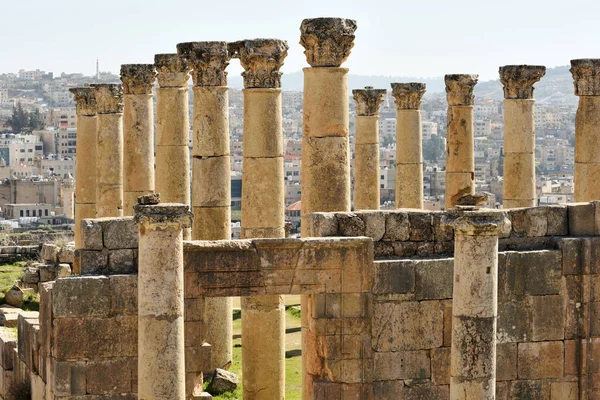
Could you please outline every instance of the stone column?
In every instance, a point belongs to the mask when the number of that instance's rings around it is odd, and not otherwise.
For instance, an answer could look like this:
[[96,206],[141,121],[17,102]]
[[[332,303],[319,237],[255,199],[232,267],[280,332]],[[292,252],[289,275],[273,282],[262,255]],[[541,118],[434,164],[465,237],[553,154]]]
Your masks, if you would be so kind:
[[96,169],[97,217],[117,217],[122,216],[123,202],[123,91],[121,85],[113,84],[94,84],[98,115],[97,128]]
[[392,83],[392,94],[395,98],[396,108],[396,171],[395,204],[396,208],[423,208],[423,173],[422,140],[421,101],[427,86],[423,83]]
[[64,212],[66,218],[74,219],[75,217],[74,211],[75,207],[74,200],[74,180],[70,174],[68,178],[62,180],[61,185],[62,203]]
[[141,203],[134,206],[136,221],[139,227],[138,315],[138,398],[143,399],[166,399],[181,400],[185,398],[184,323],[183,229],[191,225],[192,216],[187,205],[181,204],[158,204],[158,195],[140,196]]
[[444,220],[454,228],[455,236],[454,274],[451,356],[450,400],[495,399],[496,361],[496,345],[498,238],[498,232],[510,229],[510,222],[502,211],[484,209],[480,210],[476,207],[462,207],[449,211]]
[[575,157],[574,176],[575,188],[574,198],[575,202],[586,202],[600,199],[600,150],[599,146],[600,140],[600,59],[578,59],[571,61],[571,71],[574,81],[575,95],[579,96],[579,103],[576,115],[575,128]]
[[358,89],[352,91],[356,107],[356,134],[354,180],[354,210],[379,210],[380,204],[380,184],[379,145],[379,109],[386,93],[386,89],[373,89],[373,87],[365,87],[365,89]]
[[133,215],[133,207],[136,203],[139,196],[153,193],[155,181],[154,168],[154,121],[153,88],[156,75],[153,64],[127,64],[121,66],[121,80],[123,84],[124,96],[124,171],[123,184],[124,208],[123,215],[129,216]]
[[75,248],[82,248],[82,240],[80,223],[82,219],[96,218],[96,155],[97,141],[96,137],[97,133],[97,106],[95,96],[95,89],[89,87],[71,88],[70,92],[74,94],[74,98],[76,102],[77,124],[76,169],[75,200]]
[[455,74],[457,75],[445,75],[445,81],[448,105],[447,118],[446,175],[445,208],[449,209],[454,207],[458,199],[467,194],[474,194],[475,190],[474,175],[474,136],[473,113],[474,96],[473,91],[478,79],[478,75]]
[[[177,44],[178,54],[184,58],[192,70],[192,77],[194,85],[192,185],[192,207],[195,222],[192,231],[192,240],[231,240],[231,217],[230,208],[231,200],[230,155],[228,113],[228,93],[226,68],[230,58],[226,42],[190,42]],[[232,305],[231,298],[206,298],[203,318],[205,329],[205,341],[212,346],[211,369],[222,368],[232,361]]]
[[508,65],[499,68],[500,79],[504,86],[504,169],[503,192],[503,208],[532,207],[536,205],[535,154],[535,141],[533,85],[543,77],[546,69],[544,66]]
[[[281,90],[281,67],[287,54],[288,46],[286,41],[275,39],[256,39],[231,43],[230,51],[239,58],[243,68],[244,90],[244,119],[242,193],[242,238],[285,238],[285,202]],[[243,399],[283,399],[285,395],[285,313],[283,295],[242,297],[242,353]]]
[[[188,86],[190,68],[185,61],[176,54],[157,54],[155,58],[155,64],[159,86],[156,91],[156,181],[155,188],[165,203],[180,203],[190,205],[190,198],[189,121]],[[190,238],[190,232],[186,231],[183,236],[186,240]]]
[[[304,68],[303,128],[302,149],[302,170],[301,237],[311,237],[309,215],[314,212],[347,211],[351,210],[350,189],[349,146],[348,134],[349,124],[348,86],[347,81],[348,68],[339,68],[349,56],[352,48],[357,26],[354,20],[338,18],[316,18],[303,20],[300,28],[301,34],[300,44],[305,48],[305,57],[312,68]],[[302,307],[302,327],[303,399],[313,399],[313,381],[325,375],[322,360],[319,356],[319,345],[313,316],[316,302],[324,299],[323,295],[306,295],[301,297]]]

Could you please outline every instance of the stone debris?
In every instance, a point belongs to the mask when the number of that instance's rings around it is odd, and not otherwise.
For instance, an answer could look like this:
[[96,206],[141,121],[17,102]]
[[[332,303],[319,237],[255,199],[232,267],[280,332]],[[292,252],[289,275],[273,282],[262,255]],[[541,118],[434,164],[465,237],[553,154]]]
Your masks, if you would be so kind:
[[239,382],[237,375],[231,372],[221,369],[217,368],[214,372],[210,383],[207,389],[208,392],[213,395],[218,395],[227,392],[231,392],[235,390]]
[[24,293],[23,292],[18,286],[14,285],[5,295],[5,298],[6,304],[16,307],[20,308],[23,304]]

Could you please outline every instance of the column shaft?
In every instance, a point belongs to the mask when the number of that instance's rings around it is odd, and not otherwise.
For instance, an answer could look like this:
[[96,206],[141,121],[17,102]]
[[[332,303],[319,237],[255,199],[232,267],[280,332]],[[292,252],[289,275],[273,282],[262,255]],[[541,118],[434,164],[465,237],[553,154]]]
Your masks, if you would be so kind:
[[445,208],[448,209],[455,206],[458,199],[467,194],[473,194],[475,191],[474,176],[474,136],[473,113],[473,106],[449,106],[447,116],[446,183]]
[[123,113],[100,114],[99,112],[98,117],[97,142],[97,160],[96,164],[97,172],[97,217],[118,217],[122,215],[123,201]]
[[575,124],[575,168],[574,172],[575,188],[574,198],[575,202],[586,202],[600,199],[600,162],[600,149],[597,147],[600,142],[600,96],[586,96],[580,95]]
[[354,210],[378,210],[380,206],[380,186],[379,153],[379,143],[378,139],[379,131],[379,116],[356,116],[356,133],[354,183]]
[[422,133],[421,114],[420,110],[397,109],[396,114],[396,180],[395,203],[396,208],[423,208],[423,173],[422,150]]

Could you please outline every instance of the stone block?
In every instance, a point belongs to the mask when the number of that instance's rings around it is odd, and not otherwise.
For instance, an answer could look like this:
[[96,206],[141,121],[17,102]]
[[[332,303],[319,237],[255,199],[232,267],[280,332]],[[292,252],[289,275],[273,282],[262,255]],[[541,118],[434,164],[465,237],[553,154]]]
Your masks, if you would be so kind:
[[431,366],[432,382],[437,385],[450,385],[450,375],[451,347],[441,347],[439,348],[435,348],[431,350]]
[[446,301],[442,301],[441,304],[443,312],[443,347],[447,347],[451,346],[452,330],[452,301],[448,300]]
[[109,315],[111,306],[111,295],[109,278],[105,276],[88,276],[84,277],[71,277],[58,279],[55,283],[53,290],[53,313],[55,318],[68,317],[104,317]]
[[434,385],[429,382],[415,381],[410,383],[410,385],[405,382],[404,393],[405,397],[403,398],[406,400],[449,400],[450,398],[449,385]]
[[509,400],[509,388],[510,382],[506,382],[498,381],[496,383],[496,396],[495,400]]
[[98,395],[113,395],[131,392],[131,373],[129,360],[126,358],[119,358],[119,359],[96,361],[88,361],[86,367],[86,388],[87,394]]
[[81,221],[82,248],[88,250],[102,250],[103,248],[102,228],[96,219],[85,219]]
[[24,283],[31,284],[36,284],[38,283],[40,279],[39,272],[39,268],[30,267],[26,267],[24,270],[23,281]]
[[118,218],[102,218],[96,219],[102,228],[103,241],[104,247],[112,250],[117,249],[138,249],[138,228],[133,219],[133,217],[120,217]]
[[359,216],[354,213],[335,213],[336,217],[338,221],[338,232],[340,236],[348,236],[352,237],[361,236],[365,236],[366,232],[366,228],[365,223]]
[[579,393],[578,382],[551,382],[551,400],[579,400]]
[[542,379],[559,378],[563,376],[564,368],[564,346],[562,341],[555,341],[551,342],[518,343],[518,375],[519,379]]
[[0,364],[3,370],[13,370],[13,352],[17,347],[17,336],[15,331],[4,327],[0,327]]
[[512,235],[519,236],[537,237],[546,235],[548,222],[547,209],[543,207],[532,207],[528,208],[523,208],[511,209],[507,212],[512,224]]
[[309,219],[311,227],[311,236],[315,237],[338,236],[338,221],[334,213],[314,213],[310,215]]
[[373,379],[378,380],[416,379],[429,379],[431,376],[431,360],[428,351],[423,350],[421,351],[380,352],[374,352],[373,365]]
[[[562,272],[562,262],[560,252],[552,250],[544,250],[540,251],[512,252],[506,254],[506,277],[499,276],[499,299],[502,299],[502,295],[508,291],[516,296],[526,293],[532,295],[551,295],[560,293]],[[502,290],[500,290],[500,285],[503,285]]]
[[34,400],[45,400],[46,389],[46,385],[42,378],[37,374],[35,372],[31,372],[30,375],[31,399]]
[[517,380],[512,382],[511,381],[509,399],[517,399],[546,400],[550,398],[550,383],[545,381],[535,380]]
[[396,243],[381,241],[379,241],[374,243],[374,254],[376,258],[388,258],[393,256],[394,254],[394,244]]
[[373,395],[375,399],[386,400],[404,400],[404,382],[401,380],[395,380],[391,381],[377,381],[372,383],[373,391]]
[[75,252],[75,260],[73,270],[74,274],[79,275],[99,275],[108,273],[108,252],[104,251],[98,251],[77,249]]
[[138,299],[137,275],[111,275],[109,278],[109,290],[104,296],[110,296],[110,315],[137,315],[138,307],[137,299]]
[[432,214],[428,212],[409,212],[408,215],[410,227],[410,241],[429,241],[433,240],[433,225]]
[[54,395],[58,397],[77,395],[85,395],[87,391],[86,372],[86,362],[84,361],[75,362],[67,361],[59,361],[53,360],[54,366],[54,374],[52,383],[54,388]]
[[567,236],[569,233],[569,228],[567,206],[560,205],[562,206],[547,206],[547,235],[552,236]]
[[65,263],[72,264],[74,261],[74,253],[75,249],[74,245],[69,244],[61,248],[58,254],[58,262],[61,263]]
[[532,328],[532,319],[530,302],[527,299],[521,300],[498,303],[497,336],[497,342],[502,343],[521,342],[530,340]]
[[415,283],[415,261],[376,261],[374,264],[375,268],[373,290],[373,294],[400,293],[410,293],[414,291]]
[[549,296],[532,296],[532,341],[540,341],[563,340],[564,336],[565,321],[563,303],[563,296],[559,295],[553,295]]
[[392,242],[393,250],[393,255],[400,257],[411,257],[415,255],[417,251],[418,245],[416,242]]
[[41,254],[42,261],[43,260],[52,263],[56,263],[58,262],[58,258],[59,248],[54,244],[46,243],[42,245]]
[[517,343],[498,343],[496,349],[496,381],[511,381],[517,379]]
[[386,232],[383,239],[394,242],[399,241],[408,241],[410,237],[410,227],[408,215],[406,212],[396,211],[392,211],[386,215]]
[[593,203],[572,203],[567,205],[568,209],[569,231],[570,236],[595,236],[595,207]]
[[394,351],[428,349],[441,346],[443,342],[443,318],[441,306],[439,301],[424,301],[420,302],[386,303],[374,303],[374,331],[373,348],[377,351]]
[[60,268],[59,267],[60,264],[44,264],[39,267],[40,282],[48,282],[53,281],[57,279],[58,273]]
[[110,250],[108,253],[108,266],[110,274],[131,274],[137,272],[137,264],[134,259],[134,253],[132,249],[119,249],[117,250]]
[[448,299],[452,298],[453,288],[453,273],[454,263],[453,259],[426,260],[421,260],[415,261],[415,294],[417,300],[440,299]]
[[582,243],[581,239],[569,238],[564,238],[559,241],[558,244],[562,254],[562,271],[564,275],[576,274],[580,274],[582,270]]
[[435,242],[444,241],[453,241],[454,237],[454,232],[451,226],[447,224],[442,224],[442,218],[445,213],[439,212],[432,213],[433,229],[433,234]]
[[356,214],[363,220],[365,227],[365,236],[370,237],[376,242],[381,240],[385,234],[386,226],[386,216],[387,212],[381,211],[361,211]]

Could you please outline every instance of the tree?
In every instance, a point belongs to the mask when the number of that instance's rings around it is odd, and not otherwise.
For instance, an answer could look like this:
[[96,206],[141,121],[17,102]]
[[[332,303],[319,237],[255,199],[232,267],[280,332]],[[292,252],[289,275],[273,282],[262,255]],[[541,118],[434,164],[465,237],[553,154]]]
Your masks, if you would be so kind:
[[21,103],[22,102],[18,102],[16,106],[13,106],[13,110],[12,115],[8,122],[12,129],[14,133],[20,133],[26,128],[28,128],[28,122],[29,118],[28,114],[24,109]]
[[444,141],[442,137],[438,135],[432,135],[431,139],[423,142],[423,158],[429,161],[436,162],[444,156],[445,150],[444,145]]
[[45,128],[44,118],[37,108],[34,111],[29,113],[29,119],[28,123],[29,131],[31,132],[35,130],[41,130]]

